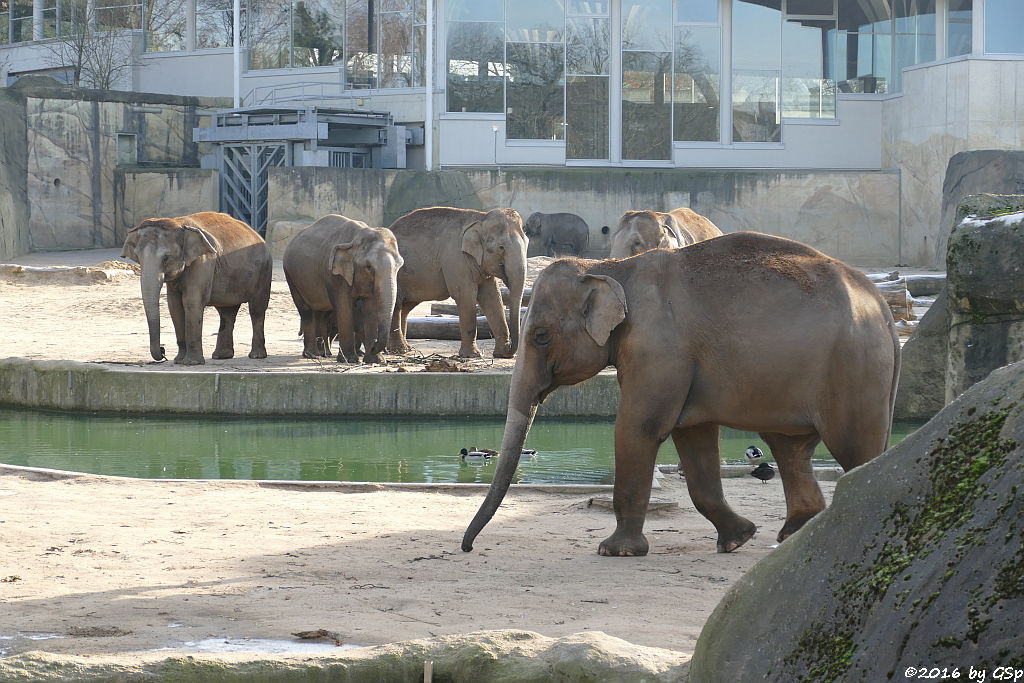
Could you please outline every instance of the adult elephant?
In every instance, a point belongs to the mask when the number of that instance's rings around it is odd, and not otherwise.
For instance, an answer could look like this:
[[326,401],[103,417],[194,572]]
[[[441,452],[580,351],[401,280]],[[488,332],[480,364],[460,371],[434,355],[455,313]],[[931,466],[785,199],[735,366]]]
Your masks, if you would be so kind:
[[397,294],[397,274],[403,263],[394,235],[386,228],[374,228],[337,214],[331,214],[321,218],[300,232],[291,240],[283,256],[283,268],[292,297],[300,316],[300,330],[304,340],[303,357],[329,356],[331,339],[335,334],[339,341],[338,362],[359,363],[358,351],[361,342],[365,352],[364,363],[378,362],[387,342]]
[[537,246],[540,252],[547,256],[581,256],[589,244],[589,226],[580,216],[570,213],[548,213],[533,212],[523,225],[524,232],[533,245]]
[[[390,227],[396,238],[405,263],[398,276],[398,301],[392,323],[389,349],[397,354],[410,351],[406,336],[408,313],[422,301],[454,299],[458,310],[461,342],[459,357],[481,357],[476,342],[476,307],[478,302],[489,324],[495,341],[493,356],[497,358],[511,358],[518,346],[521,310],[526,272],[527,238],[523,231],[521,216],[514,209],[494,209],[487,212],[449,207],[433,207],[415,210],[397,219]],[[498,279],[504,282],[510,291],[509,303],[511,330],[505,319]]]
[[[610,258],[623,258],[657,248],[675,248],[687,246],[723,234],[710,220],[684,206],[666,213],[647,210],[627,211],[620,219],[615,229],[610,232]],[[601,228],[603,234],[609,234],[608,225]]]
[[537,407],[556,387],[581,382],[610,364],[616,366],[621,393],[615,427],[614,533],[599,545],[601,555],[646,555],[649,545],[642,532],[659,443],[672,436],[695,507],[717,527],[719,552],[732,551],[754,536],[756,525],[733,512],[725,500],[720,480],[719,425],[759,432],[770,448],[782,476],[787,505],[786,521],[777,537],[781,542],[826,505],[810,465],[815,446],[822,440],[845,471],[869,461],[887,448],[899,369],[900,346],[892,315],[874,285],[863,274],[805,245],[776,237],[741,231],[677,250],[654,250],[632,258],[591,263],[573,259],[557,261],[538,276],[524,324],[523,343],[513,371],[506,424],[498,466],[487,495],[464,536],[462,550],[471,550],[474,538],[494,514],[510,484]]
[[247,224],[226,214],[215,212],[201,212],[179,217],[146,219],[128,232],[121,255],[142,264],[141,285],[142,297],[149,328],[151,356],[156,360],[164,360],[165,352],[160,340],[159,297],[165,281],[167,286],[167,302],[179,350],[173,363],[188,365],[205,364],[202,346],[203,313],[206,306],[216,306],[221,318],[213,359],[233,358],[233,328],[240,305],[247,302],[253,330],[250,358],[266,358],[264,320],[269,301],[273,259],[262,237]]

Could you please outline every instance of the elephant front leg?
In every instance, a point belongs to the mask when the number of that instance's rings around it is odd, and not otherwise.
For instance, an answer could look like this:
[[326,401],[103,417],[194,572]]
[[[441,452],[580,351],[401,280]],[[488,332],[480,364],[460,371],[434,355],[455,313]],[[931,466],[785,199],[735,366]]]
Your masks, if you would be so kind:
[[177,353],[172,362],[176,364],[184,364],[187,352],[185,314],[181,290],[169,283],[167,287],[167,303],[175,334],[176,342],[178,349]]
[[267,357],[265,337],[265,320],[266,306],[261,309],[255,308],[251,300],[248,305],[252,329],[252,338],[250,350],[248,357],[252,359],[263,359]]
[[480,358],[481,354],[476,344],[477,327],[476,314],[477,303],[474,289],[472,292],[461,292],[457,294],[453,293],[457,306],[459,321],[461,343],[458,355],[464,358]]
[[813,472],[812,460],[813,452],[820,440],[817,434],[797,436],[789,436],[772,433],[762,433],[761,436],[768,445],[779,468],[786,500],[787,512],[786,520],[776,539],[780,542],[801,528],[807,521],[825,508],[824,498]]
[[334,308],[337,326],[339,350],[336,361],[340,363],[360,363],[357,351],[357,342],[354,325],[354,313],[352,300],[348,296],[343,299],[335,302]]
[[730,552],[738,548],[753,537],[757,528],[752,522],[736,514],[726,502],[721,481],[721,469],[719,449],[719,426],[715,424],[705,424],[687,428],[677,428],[671,433],[683,470],[689,494],[697,510],[714,525],[718,533],[717,552]]
[[650,496],[654,465],[660,441],[640,433],[633,425],[626,425],[620,416],[616,421],[615,434],[615,474],[613,492],[613,507],[616,519],[616,528],[613,534],[600,543],[598,551],[601,556],[643,556],[648,553],[649,544],[642,531]]
[[387,349],[391,353],[398,355],[404,355],[412,351],[412,349],[407,340],[407,323],[408,315],[418,302],[407,302],[399,300],[393,313]]
[[233,345],[233,331],[238,312],[240,305],[233,306],[222,306],[216,307],[220,316],[220,320],[216,346],[212,356],[213,359],[228,359],[232,358],[234,354]]
[[[511,358],[514,354],[511,346],[508,327],[497,281],[492,278],[479,285],[477,295],[480,306],[490,326],[494,340],[493,358]],[[474,317],[474,332],[476,322]]]

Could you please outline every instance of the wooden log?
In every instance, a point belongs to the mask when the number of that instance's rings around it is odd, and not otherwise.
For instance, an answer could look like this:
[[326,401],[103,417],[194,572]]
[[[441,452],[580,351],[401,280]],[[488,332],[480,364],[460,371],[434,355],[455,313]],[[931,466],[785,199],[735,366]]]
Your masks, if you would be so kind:
[[916,320],[916,316],[912,312],[912,303],[908,296],[906,283],[906,279],[902,277],[894,281],[880,281],[875,283],[891,311],[895,320]]
[[[435,316],[442,316],[446,315],[457,316],[458,314],[457,306],[455,304],[439,303],[433,303],[430,308],[430,315]],[[479,306],[476,307],[476,313],[478,317],[483,315],[483,314]],[[521,310],[521,316],[525,314],[526,309],[524,306]],[[506,311],[506,319],[507,317],[507,309]]]
[[[407,334],[407,339],[461,340],[461,337],[458,318],[451,316],[408,317]],[[494,338],[485,317],[477,317],[477,339],[490,339]]]
[[938,294],[945,286],[946,282],[946,278],[945,274],[921,274],[919,275],[910,275],[906,276],[907,288],[910,294],[915,297],[928,296],[933,296]]

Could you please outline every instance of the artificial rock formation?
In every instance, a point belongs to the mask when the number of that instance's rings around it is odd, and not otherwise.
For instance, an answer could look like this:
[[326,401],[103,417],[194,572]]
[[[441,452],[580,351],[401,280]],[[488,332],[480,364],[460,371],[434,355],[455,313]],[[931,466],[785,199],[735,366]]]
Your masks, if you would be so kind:
[[993,369],[1024,358],[1024,196],[1007,196],[998,199],[990,195],[980,198],[966,198],[965,204],[975,199],[996,200],[995,210],[1009,209],[1017,212],[986,218],[991,209],[977,210],[975,215],[966,217],[952,230],[947,253],[947,284],[949,311],[949,332],[945,387],[946,403],[986,376]]
[[1024,368],[1024,362],[997,370],[957,399],[923,427],[877,459],[845,475],[837,486],[832,504],[757,565],[725,596],[701,632],[690,668],[690,681],[871,681],[904,680],[907,667],[958,668],[966,681],[969,665],[992,673],[998,665],[1024,669],[1021,635],[1024,628]]
[[945,404],[945,381],[948,329],[948,297],[943,289],[921,319],[912,337],[904,344],[901,355],[901,370],[895,408],[896,419],[929,419],[940,411]]

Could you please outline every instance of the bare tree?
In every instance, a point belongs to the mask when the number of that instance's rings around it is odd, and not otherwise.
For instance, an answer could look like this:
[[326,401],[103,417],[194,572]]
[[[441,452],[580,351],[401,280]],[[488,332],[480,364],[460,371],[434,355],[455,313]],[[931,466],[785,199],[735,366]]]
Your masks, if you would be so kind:
[[69,69],[72,73],[72,84],[99,89],[113,89],[133,68],[133,47],[131,34],[123,29],[105,27],[97,23],[97,9],[84,0],[80,0],[70,6],[71,20],[67,23],[62,36],[47,44],[51,65]]

